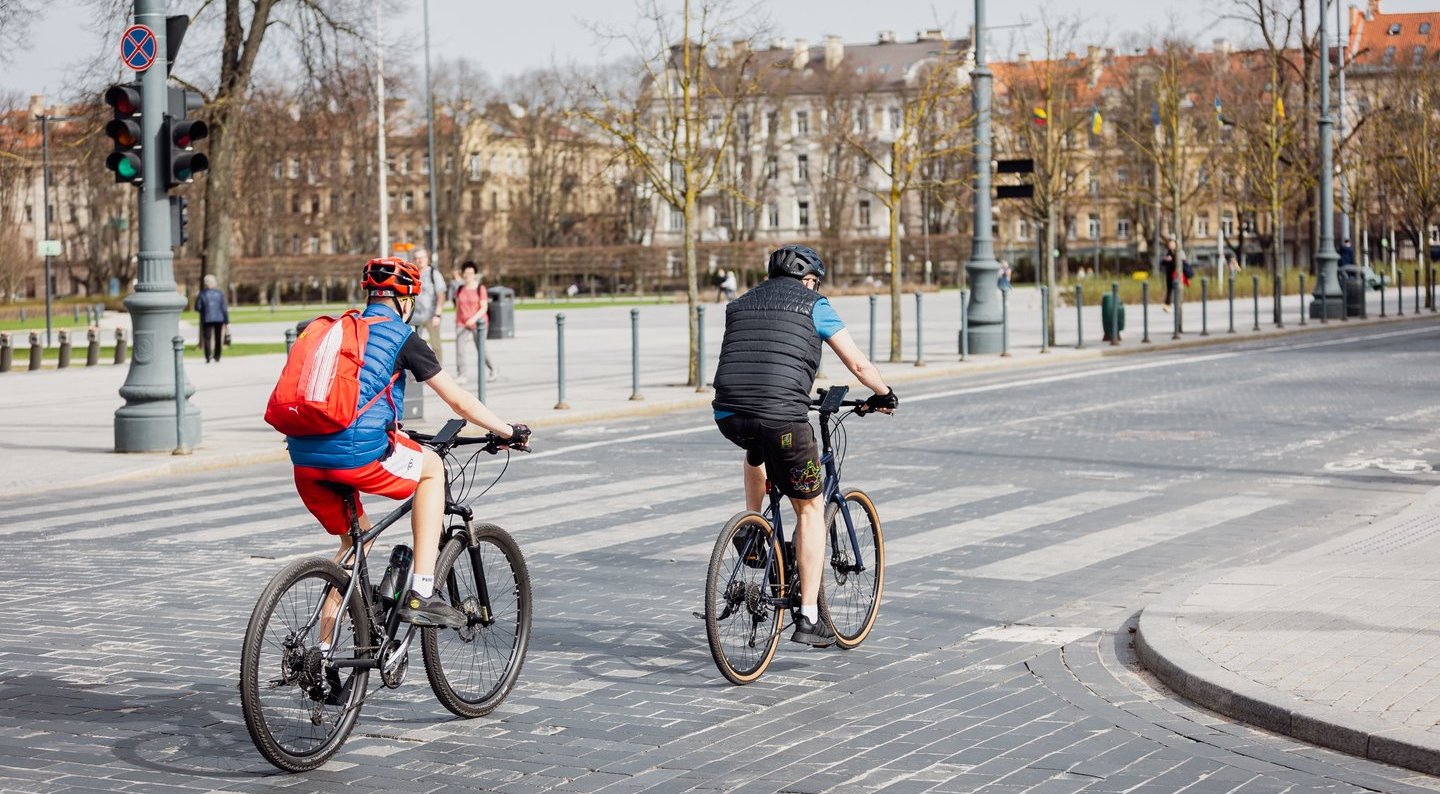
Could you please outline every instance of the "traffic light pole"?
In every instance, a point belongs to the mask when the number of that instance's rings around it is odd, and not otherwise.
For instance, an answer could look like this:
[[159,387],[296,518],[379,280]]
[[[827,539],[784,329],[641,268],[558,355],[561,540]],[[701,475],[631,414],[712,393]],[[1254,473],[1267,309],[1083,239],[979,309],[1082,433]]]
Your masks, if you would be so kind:
[[[119,391],[126,403],[115,411],[114,436],[116,452],[172,452],[176,447],[176,372],[169,359],[169,341],[178,334],[179,316],[187,301],[176,291],[171,247],[170,210],[161,153],[169,150],[161,143],[168,100],[166,63],[161,57],[138,77],[141,84],[142,181],[138,188],[139,247],[137,284],[124,303],[132,322],[133,354],[126,380]],[[156,37],[157,53],[166,53],[166,0],[134,0],[134,23],[148,27]],[[185,400],[184,433],[186,443],[193,448],[201,439],[201,414],[192,400]],[[194,393],[193,385],[184,384],[186,398]]]
[[975,67],[972,73],[974,111],[974,167],[975,171],[974,220],[971,258],[965,265],[971,292],[967,309],[968,321],[967,333],[968,352],[987,354],[1000,353],[1003,345],[1002,310],[998,285],[999,263],[995,260],[992,234],[991,183],[992,140],[990,115],[992,74],[985,59],[984,0],[975,0],[974,41]]

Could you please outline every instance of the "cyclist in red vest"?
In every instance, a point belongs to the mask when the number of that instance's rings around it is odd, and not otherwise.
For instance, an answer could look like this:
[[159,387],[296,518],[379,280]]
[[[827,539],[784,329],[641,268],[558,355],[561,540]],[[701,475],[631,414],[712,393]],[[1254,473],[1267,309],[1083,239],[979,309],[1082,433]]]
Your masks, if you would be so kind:
[[[345,430],[325,435],[287,438],[299,497],[329,533],[340,536],[342,557],[351,544],[343,498],[330,484],[349,486],[361,492],[401,500],[414,496],[412,519],[414,554],[412,587],[398,611],[401,619],[419,626],[465,626],[465,616],[435,592],[434,574],[444,513],[445,469],[439,457],[398,430],[399,406],[403,405],[405,380],[394,376],[406,371],[433,390],[460,417],[508,440],[509,446],[525,446],[531,431],[524,425],[505,423],[443,370],[432,349],[406,324],[421,288],[419,267],[403,259],[390,257],[370,260],[364,268],[363,287],[369,297],[362,318],[384,317],[371,326],[360,373],[359,406],[375,401]],[[360,525],[368,529],[371,524],[361,508]]]

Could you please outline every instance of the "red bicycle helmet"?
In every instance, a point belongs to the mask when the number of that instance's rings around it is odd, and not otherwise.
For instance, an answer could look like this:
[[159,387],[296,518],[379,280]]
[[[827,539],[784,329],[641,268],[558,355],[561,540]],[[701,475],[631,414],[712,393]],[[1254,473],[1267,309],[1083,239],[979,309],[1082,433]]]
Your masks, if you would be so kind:
[[366,292],[372,296],[391,297],[410,297],[418,295],[421,291],[420,274],[419,267],[412,263],[396,257],[385,257],[370,260],[364,267],[362,285]]

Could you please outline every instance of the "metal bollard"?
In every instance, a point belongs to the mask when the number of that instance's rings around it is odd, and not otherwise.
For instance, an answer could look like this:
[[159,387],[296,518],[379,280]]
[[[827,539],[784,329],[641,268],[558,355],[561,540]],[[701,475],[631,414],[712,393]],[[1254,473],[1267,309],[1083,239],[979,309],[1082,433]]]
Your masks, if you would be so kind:
[[706,392],[705,377],[705,307],[701,304],[697,309],[697,368],[696,373],[697,385],[696,392]]
[[1182,338],[1181,321],[1181,308],[1183,304],[1183,292],[1181,279],[1182,271],[1177,267],[1174,283],[1173,293],[1175,297],[1172,318],[1172,340],[1178,340]]
[[1228,325],[1228,333],[1236,333],[1234,319],[1235,315],[1234,308],[1234,275],[1229,275],[1227,279]]
[[1418,315],[1421,311],[1421,278],[1420,271],[1417,267],[1414,272],[1414,313]]
[[557,312],[556,317],[557,343],[558,400],[553,409],[558,410],[565,410],[570,408],[565,398],[565,365],[564,342],[565,314]]
[[630,309],[632,346],[631,354],[632,372],[632,393],[629,399],[635,401],[644,399],[639,390],[639,309],[634,308]]
[[29,339],[30,346],[29,371],[37,371],[41,369],[43,353],[38,332],[31,332]]
[[1208,329],[1208,278],[1201,278],[1202,314],[1202,330],[1200,334],[1201,337],[1209,336]]
[[1009,290],[1001,290],[1002,306],[1002,349],[1000,355],[1002,357],[1011,357],[1008,347],[1008,302]]
[[[869,338],[868,357],[873,363],[876,353],[876,347],[877,331],[876,327],[877,313],[877,296],[872,293],[869,297]],[[964,290],[962,290],[962,314],[964,309]]]
[[1404,301],[1403,280],[1403,270],[1397,270],[1396,274],[1397,282],[1397,302],[1396,317],[1404,317],[1403,303]]
[[98,365],[100,351],[99,332],[97,328],[90,328],[87,332],[87,344],[86,367],[92,367]]
[[1254,309],[1254,322],[1252,330],[1256,332],[1260,331],[1259,310],[1259,275],[1252,276],[1252,297]]
[[[488,378],[488,374],[485,364],[485,339],[488,330],[485,324],[477,323],[474,335],[477,356],[476,363],[477,399],[483,403],[486,399],[486,386]],[[457,349],[457,358],[462,354]]]
[[1083,290],[1081,285],[1075,285],[1075,296],[1077,320],[1077,340],[1076,349],[1084,349],[1083,338]]
[[1380,318],[1386,318],[1386,286],[1382,277],[1380,288]]
[[916,346],[917,354],[914,366],[919,367],[925,366],[923,355],[923,294],[918,289],[915,294],[916,312]]
[[1429,278],[1429,287],[1428,304],[1432,313],[1436,313],[1437,309],[1435,299],[1435,268],[1430,268],[1428,272]]
[[116,328],[116,341],[113,362],[116,365],[122,365],[126,363],[127,353],[127,341],[123,329]]
[[[959,291],[961,296],[960,309],[961,326],[959,336],[960,362],[966,361],[968,357],[968,291],[963,289]],[[871,351],[873,361],[873,353],[874,341],[873,330],[874,302],[872,297],[872,328]]]
[[177,455],[190,455],[190,449],[184,442],[183,429],[185,406],[183,359],[184,351],[184,338],[178,334],[172,338],[172,345],[174,353],[176,421],[177,444],[172,454]]
[[8,372],[12,369],[13,363],[13,358],[12,339],[10,333],[0,333],[0,373]]
[[1280,328],[1284,327],[1282,312],[1282,294],[1283,290],[1282,277],[1276,274],[1273,278],[1273,293],[1272,298],[1274,317],[1274,323],[1276,327]]
[[[1305,302],[1306,284],[1306,275],[1303,273],[1299,273],[1299,292],[1298,296],[1299,312],[1299,324],[1304,327],[1307,323]],[[1326,302],[1323,292],[1323,279],[1321,280],[1322,287],[1321,300],[1323,306]]]
[[296,332],[294,328],[286,328],[284,332],[286,354],[288,356],[296,340],[297,336]]
[[80,308],[79,304],[73,304],[72,307],[73,320],[75,324],[79,324],[80,320]]
[[1049,311],[1049,288],[1043,285],[1039,287],[1041,298],[1041,345],[1040,354],[1049,354],[1049,329],[1048,325]]
[[1120,342],[1120,330],[1119,326],[1120,316],[1120,307],[1118,295],[1118,282],[1112,282],[1111,287],[1111,327],[1110,344],[1113,346],[1118,346]]
[[59,350],[58,365],[60,369],[68,368],[70,364],[72,351],[69,329],[60,329],[58,333],[60,346]]
[[1142,344],[1148,344],[1151,342],[1149,333],[1148,320],[1149,315],[1148,311],[1149,305],[1149,280],[1142,282],[1141,290],[1142,294]]
[[25,307],[21,306],[19,310],[19,319],[22,324],[26,322],[27,318],[27,313]]

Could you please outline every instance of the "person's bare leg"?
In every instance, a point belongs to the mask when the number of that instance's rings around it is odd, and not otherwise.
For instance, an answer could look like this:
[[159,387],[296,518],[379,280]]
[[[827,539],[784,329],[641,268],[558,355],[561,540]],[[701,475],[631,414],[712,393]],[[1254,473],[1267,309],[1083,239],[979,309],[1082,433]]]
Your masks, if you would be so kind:
[[[330,643],[335,623],[335,619],[340,607],[343,592],[332,589],[327,598],[322,611],[319,636],[322,643]],[[352,545],[352,538],[348,534],[340,537],[340,546],[334,558],[335,564],[340,564]],[[358,523],[363,531],[368,531],[372,525],[368,515],[361,514]],[[373,541],[364,548],[367,555],[373,546]]]
[[443,524],[445,483],[443,463],[433,450],[425,448],[423,452],[421,473],[412,508],[412,531],[414,546],[413,574],[417,576],[433,575],[439,551],[439,539]]
[[767,492],[766,483],[766,472],[764,466],[751,466],[747,461],[743,464],[744,472],[744,482],[746,509],[753,512],[761,512],[763,500]]
[[818,495],[809,499],[790,499],[796,516],[795,545],[799,570],[802,607],[818,607],[818,596],[823,569],[824,555],[823,500]]

